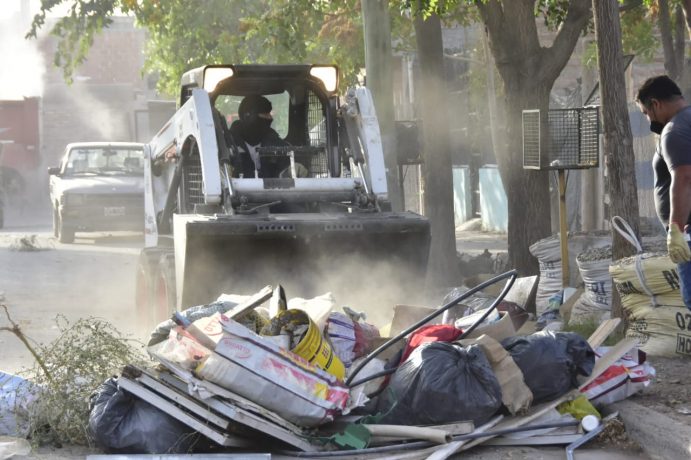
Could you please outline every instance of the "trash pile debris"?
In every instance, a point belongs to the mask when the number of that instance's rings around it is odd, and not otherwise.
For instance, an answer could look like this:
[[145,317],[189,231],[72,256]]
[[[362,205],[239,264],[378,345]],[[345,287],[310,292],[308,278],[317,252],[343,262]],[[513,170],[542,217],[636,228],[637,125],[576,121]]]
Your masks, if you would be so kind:
[[[312,299],[288,298],[282,286],[267,286],[253,295],[223,295],[214,302],[180,311],[154,329],[145,348],[153,362],[134,361],[124,366],[117,376],[106,378],[90,396],[87,429],[90,441],[110,454],[255,453],[280,454],[282,458],[333,456],[356,458],[371,454],[443,459],[482,443],[497,445],[562,444],[572,450],[596,435],[604,422],[597,408],[628,397],[648,385],[654,372],[634,338],[626,338],[610,348],[601,346],[620,321],[607,319],[587,340],[576,333],[546,330],[522,335],[516,334],[528,317],[522,305],[535,289],[536,277],[518,279],[514,270],[475,285],[451,289],[440,308],[397,306],[387,328],[368,323],[366,315],[353,308],[339,306],[330,293]],[[31,381],[0,373],[0,436],[25,437],[30,431],[23,415],[39,405]],[[502,280],[507,280],[501,292],[489,289]]]
[[[649,383],[653,371],[631,337],[612,347],[600,347],[620,320],[606,320],[588,340],[569,332],[542,331],[519,337],[516,332],[527,318],[520,299],[504,299],[516,281],[516,271],[509,271],[470,288],[453,289],[439,308],[419,307],[418,318],[395,332],[394,324],[403,323],[394,316],[389,327],[378,328],[354,308],[340,307],[329,293],[313,299],[289,298],[281,286],[268,286],[251,296],[224,295],[211,304],[196,306],[177,313],[153,330],[146,348],[154,364],[128,363],[117,376],[106,379],[90,398],[89,434],[94,443],[109,453],[158,454],[223,452],[280,454],[282,458],[342,456],[346,458],[407,452],[413,457],[443,459],[478,444],[519,445],[546,442],[576,447],[601,429],[601,416],[595,406],[627,397]],[[505,279],[505,287],[495,298],[482,290]],[[408,306],[395,312],[411,312],[417,307]]]

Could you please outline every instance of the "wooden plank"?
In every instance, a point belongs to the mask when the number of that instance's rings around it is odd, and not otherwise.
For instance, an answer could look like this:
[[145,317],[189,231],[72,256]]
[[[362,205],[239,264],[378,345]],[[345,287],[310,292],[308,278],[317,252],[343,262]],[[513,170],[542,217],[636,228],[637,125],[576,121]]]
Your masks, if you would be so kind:
[[588,342],[593,349],[594,349],[602,345],[602,344],[617,327],[622,320],[619,318],[612,318],[601,323],[594,333],[588,338]]
[[567,434],[565,435],[553,435],[535,436],[519,439],[514,439],[501,436],[490,439],[483,443],[483,445],[502,446],[520,446],[543,445],[554,445],[569,444],[583,437],[583,434]]
[[224,430],[228,430],[230,426],[229,421],[213,413],[203,406],[190,396],[166,385],[143,373],[140,377],[137,377],[137,381],[166,398],[173,401],[178,404],[184,406],[186,410],[194,413]]
[[[294,432],[286,428],[238,406],[227,400],[220,399],[216,396],[201,400],[192,395],[188,398],[193,398],[203,404],[205,404],[227,417],[236,422],[262,432],[304,451],[313,452],[321,450],[318,446],[313,445],[302,436],[302,431]],[[168,384],[183,392],[187,390],[187,385],[183,381],[178,379],[170,374],[162,372],[157,375]]]
[[244,425],[280,440],[297,448],[306,452],[315,452],[324,450],[290,431],[271,422],[267,421],[256,415],[235,406],[227,402],[214,398],[208,398],[207,403],[214,409],[233,420]]
[[619,342],[613,347],[608,350],[600,359],[596,360],[595,366],[589,377],[581,377],[578,379],[580,384],[579,389],[582,389],[598,377],[624,355],[634,347],[638,345],[638,340],[634,338],[625,338]]
[[226,312],[225,316],[235,320],[241,318],[245,314],[257,307],[271,298],[273,291],[273,289],[269,284],[261,290],[242,303],[237,305],[232,309]]
[[118,386],[140,398],[157,408],[170,415],[191,428],[207,437],[220,445],[230,447],[251,447],[253,443],[245,439],[231,435],[221,433],[195,418],[172,403],[166,400],[152,391],[144,387],[138,382],[129,379],[121,376],[118,380]]
[[[284,419],[276,413],[264,408],[253,402],[224,388],[205,380],[198,379],[191,374],[187,375],[176,373],[180,379],[166,372],[150,371],[145,371],[151,373],[151,375],[179,388],[187,388],[188,383],[198,390],[203,390],[222,399],[226,399],[235,406],[256,414],[278,425],[299,436],[305,435],[305,431],[300,427]],[[200,400],[206,401],[205,397]]]

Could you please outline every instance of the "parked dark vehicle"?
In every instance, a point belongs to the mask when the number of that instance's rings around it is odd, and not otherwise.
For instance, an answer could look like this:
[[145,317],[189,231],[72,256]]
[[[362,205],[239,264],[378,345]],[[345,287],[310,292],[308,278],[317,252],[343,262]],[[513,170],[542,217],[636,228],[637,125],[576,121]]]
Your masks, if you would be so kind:
[[143,231],[144,223],[144,179],[143,170],[144,164],[143,143],[119,143],[85,142],[68,144],[60,166],[48,169],[49,177],[50,197],[53,209],[53,223],[54,235],[63,243],[70,243],[74,241],[76,231],[87,231],[124,230]]

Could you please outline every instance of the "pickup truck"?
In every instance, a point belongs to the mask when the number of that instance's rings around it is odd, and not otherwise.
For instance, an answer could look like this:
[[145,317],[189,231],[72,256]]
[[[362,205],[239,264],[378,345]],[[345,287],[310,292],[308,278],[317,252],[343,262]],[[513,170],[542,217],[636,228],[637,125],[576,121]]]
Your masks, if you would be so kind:
[[50,197],[53,211],[53,228],[55,237],[62,243],[73,243],[76,231],[117,231],[121,230],[144,231],[144,167],[143,144],[118,142],[80,142],[67,145],[59,166],[48,169]]

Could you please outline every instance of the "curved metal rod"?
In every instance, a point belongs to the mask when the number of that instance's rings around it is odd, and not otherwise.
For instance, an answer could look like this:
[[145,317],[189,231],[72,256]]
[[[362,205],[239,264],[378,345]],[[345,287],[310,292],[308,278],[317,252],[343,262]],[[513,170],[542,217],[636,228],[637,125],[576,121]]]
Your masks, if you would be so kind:
[[[473,331],[493,310],[503,299],[512,286],[518,274],[515,269],[492,278],[470,289],[411,326],[401,332],[383,344],[366,356],[354,370],[346,380],[345,385],[350,387],[354,378],[371,360],[389,347],[403,338],[410,333],[470,296],[483,289],[505,278],[511,278],[507,282],[502,291],[493,304],[489,307],[484,315],[466,331],[461,334],[459,340],[463,338],[469,333]],[[359,385],[369,380],[361,379],[358,383]]]

